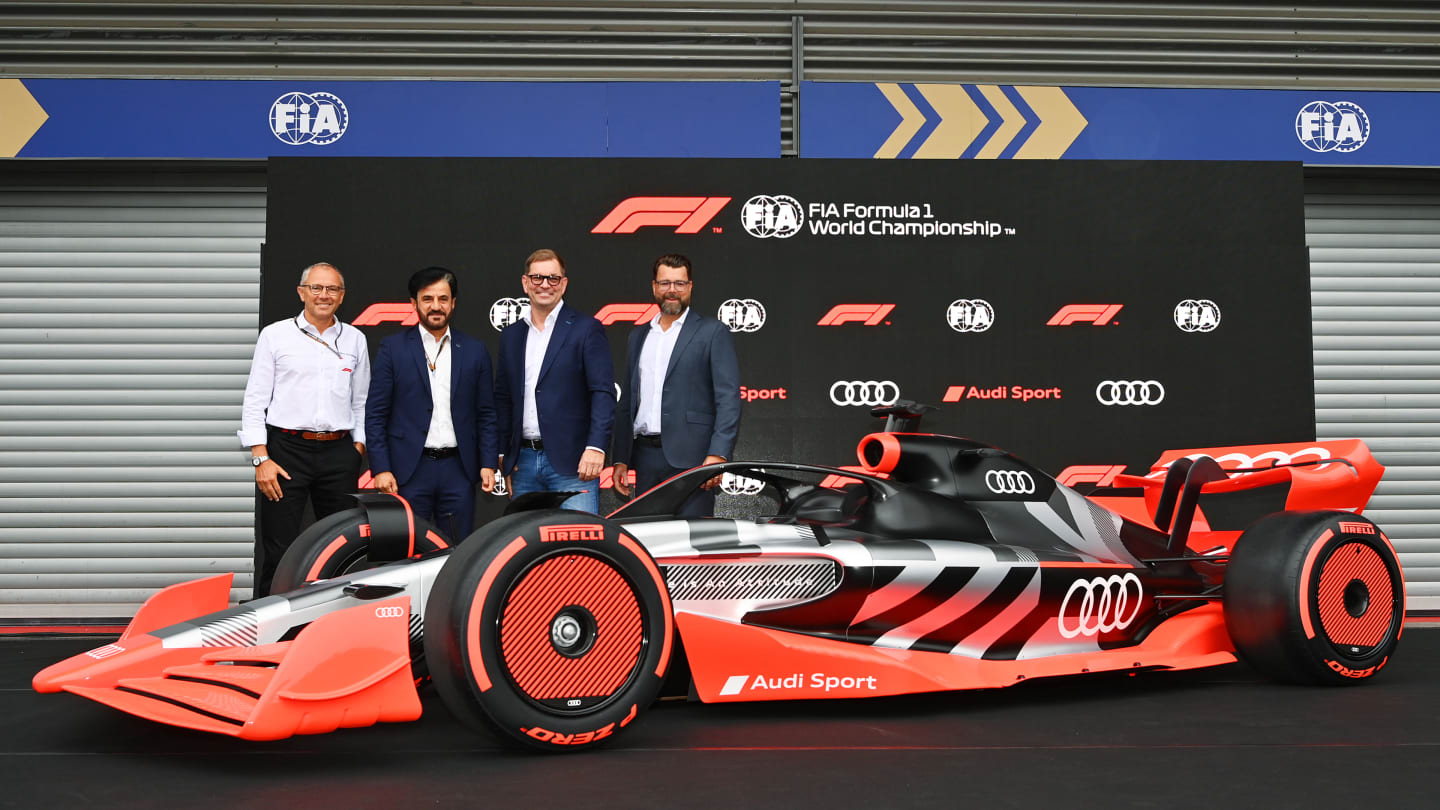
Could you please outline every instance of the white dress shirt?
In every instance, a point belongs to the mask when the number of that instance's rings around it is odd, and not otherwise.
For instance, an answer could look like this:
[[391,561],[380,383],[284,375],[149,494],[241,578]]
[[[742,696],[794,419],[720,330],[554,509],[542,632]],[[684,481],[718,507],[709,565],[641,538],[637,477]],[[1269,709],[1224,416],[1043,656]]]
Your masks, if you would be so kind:
[[525,319],[528,331],[525,349],[524,390],[522,417],[522,437],[526,439],[541,439],[535,393],[541,368],[547,347],[554,332],[559,313],[564,304],[561,298],[545,319],[543,330],[536,328],[532,316]]
[[650,322],[650,332],[646,337],[639,359],[640,389],[634,430],[636,435],[652,435],[661,433],[663,389],[665,376],[682,326],[690,310],[688,306],[667,330],[661,327],[661,315],[657,314]]
[[237,436],[245,447],[267,444],[266,424],[294,430],[323,432],[350,430],[354,441],[364,443],[364,413],[371,373],[367,341],[361,330],[337,321],[322,333],[301,315],[266,325],[258,337],[242,405],[242,426]]
[[452,337],[448,326],[443,336],[437,341],[433,334],[422,326],[417,326],[420,332],[423,350],[426,356],[432,400],[432,415],[425,442],[426,448],[453,448],[458,446],[451,411],[451,359],[453,355]]

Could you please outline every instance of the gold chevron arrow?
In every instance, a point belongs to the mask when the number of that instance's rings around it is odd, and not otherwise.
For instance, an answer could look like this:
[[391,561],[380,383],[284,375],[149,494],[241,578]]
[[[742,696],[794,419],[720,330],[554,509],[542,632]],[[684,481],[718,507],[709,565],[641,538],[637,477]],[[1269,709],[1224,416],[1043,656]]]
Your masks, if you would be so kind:
[[901,122],[876,152],[874,158],[894,159],[909,141],[924,126],[925,118],[900,88],[898,84],[885,84],[877,83],[876,87],[885,97],[902,117]]
[[1061,157],[1089,123],[1059,87],[1017,87],[1015,89],[1040,118],[1040,124],[1013,157],[1019,159],[1056,159]]
[[19,79],[0,79],[0,157],[15,157],[49,117]]
[[916,88],[933,107],[939,119],[939,123],[922,145],[914,153],[913,158],[958,158],[988,124],[988,119],[968,95],[962,85],[946,84],[916,84]]
[[977,85],[977,88],[1002,118],[1002,124],[975,156],[976,159],[994,159],[998,157],[1025,125],[1025,119],[997,86],[987,85]]

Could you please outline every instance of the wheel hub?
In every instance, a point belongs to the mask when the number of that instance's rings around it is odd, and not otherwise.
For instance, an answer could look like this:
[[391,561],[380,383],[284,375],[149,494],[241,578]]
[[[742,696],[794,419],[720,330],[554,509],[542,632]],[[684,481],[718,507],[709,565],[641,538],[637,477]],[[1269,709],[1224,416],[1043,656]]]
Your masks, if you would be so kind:
[[586,608],[576,605],[571,605],[560,610],[550,622],[549,631],[551,645],[560,655],[571,658],[577,658],[583,655],[593,647],[597,636],[597,625],[594,617]]

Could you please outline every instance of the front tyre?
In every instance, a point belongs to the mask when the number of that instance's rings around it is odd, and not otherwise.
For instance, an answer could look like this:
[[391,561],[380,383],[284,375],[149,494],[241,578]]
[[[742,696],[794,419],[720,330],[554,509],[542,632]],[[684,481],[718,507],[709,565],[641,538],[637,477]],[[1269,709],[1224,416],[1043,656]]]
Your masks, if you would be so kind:
[[511,515],[487,524],[458,546],[436,579],[426,608],[425,647],[437,691],[453,713],[472,726],[494,732],[504,740],[539,750],[574,751],[605,743],[631,724],[658,696],[669,661],[675,622],[660,570],[640,544],[614,524],[587,513],[547,510]]
[[1404,580],[1392,546],[1373,521],[1349,512],[1321,511],[1272,514],[1243,532],[1231,553],[1224,584],[1224,608],[1227,629],[1240,657],[1265,674],[1281,680],[1308,684],[1347,685],[1367,681],[1385,666],[1398,643],[1405,617]]

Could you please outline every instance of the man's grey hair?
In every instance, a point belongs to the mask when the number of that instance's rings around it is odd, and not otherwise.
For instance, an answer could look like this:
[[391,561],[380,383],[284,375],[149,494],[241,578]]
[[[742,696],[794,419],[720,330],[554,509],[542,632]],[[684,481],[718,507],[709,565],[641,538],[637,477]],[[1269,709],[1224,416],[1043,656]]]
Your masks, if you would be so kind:
[[306,267],[301,273],[299,284],[304,286],[308,281],[308,277],[313,269],[319,267],[328,267],[340,275],[342,287],[344,283],[343,274],[332,263],[321,261]]

